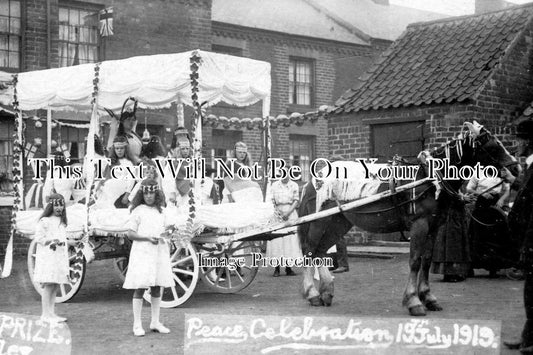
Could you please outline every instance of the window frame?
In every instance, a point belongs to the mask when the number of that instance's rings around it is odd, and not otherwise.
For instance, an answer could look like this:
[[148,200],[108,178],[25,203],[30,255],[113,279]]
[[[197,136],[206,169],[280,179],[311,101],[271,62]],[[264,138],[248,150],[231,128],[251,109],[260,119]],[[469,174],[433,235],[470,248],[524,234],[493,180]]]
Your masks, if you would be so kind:
[[[294,166],[294,158],[295,154],[294,147],[295,142],[307,142],[304,144],[309,144],[309,155],[308,166],[315,159],[316,151],[315,153],[316,141],[316,136],[312,135],[296,134],[289,134],[289,160],[288,162],[290,166]],[[299,183],[306,183],[311,180],[311,176],[309,167],[306,168],[299,164],[298,164],[302,169],[302,177],[299,181]]]
[[216,53],[223,54],[240,57],[244,57],[244,49],[240,47],[221,44],[216,43],[212,43],[211,46],[211,51]]
[[[94,62],[87,62],[90,63],[96,63],[104,60],[103,55],[103,46],[104,42],[100,34],[98,17],[99,11],[105,8],[105,5],[67,0],[60,0],[58,6],[58,36],[56,41],[57,43],[58,57],[58,67],[66,67],[74,65],[61,66],[62,58],[73,59],[68,57],[68,52],[66,57],[62,57],[60,47],[61,49],[62,44],[66,44],[68,49],[68,44],[74,44],[78,43],[80,45],[92,46],[93,44],[89,42],[74,42],[67,40],[60,39],[60,35],[62,23],[59,20],[59,11],[63,8],[71,10],[93,12],[96,17],[96,42],[97,40],[96,49],[97,57]],[[81,62],[78,64],[86,64]],[[70,15],[69,20],[70,22]]]
[[[6,52],[8,56],[8,63],[9,61],[9,53],[13,52],[9,50],[9,45],[10,42],[9,39],[10,36],[18,37],[18,62],[16,67],[10,67],[0,66],[0,71],[11,72],[18,72],[22,70],[23,47],[22,45],[24,38],[24,31],[25,23],[23,14],[25,13],[25,2],[22,0],[18,0],[19,6],[19,30],[18,34],[9,31],[0,31],[0,36],[7,36],[8,48]],[[9,24],[11,23],[11,12],[7,17]],[[10,5],[13,0],[8,0],[8,4]],[[6,16],[0,15],[0,16],[4,17]]]
[[[316,60],[312,58],[296,56],[289,56],[289,65],[288,69],[289,73],[288,78],[288,85],[289,89],[288,94],[288,102],[289,108],[293,108],[297,111],[297,108],[305,108],[307,109],[314,106],[315,102],[315,82],[316,84],[315,72]],[[297,87],[298,81],[296,81],[297,77],[297,72],[296,70],[298,63],[304,63],[309,65],[309,70],[310,72],[309,77],[310,81],[309,86],[309,104],[301,104],[297,103]],[[292,79],[290,73],[292,64],[294,63],[293,77]],[[292,99],[290,92],[291,86],[293,88]],[[291,99],[293,101],[291,104]]]
[[0,116],[0,126],[7,126],[5,130],[3,128],[2,130],[6,135],[7,139],[0,138],[0,144],[4,144],[7,143],[7,154],[1,154],[0,159],[6,158],[6,171],[0,171],[0,175],[5,173],[8,178],[12,178],[12,173],[10,173],[10,169],[12,171],[14,167],[13,156],[14,143],[15,139],[14,139],[13,135],[15,124],[15,118],[7,116]]
[[[224,159],[231,158],[231,154],[234,148],[235,143],[239,141],[243,141],[243,132],[239,130],[235,130],[219,129],[213,128],[211,134],[211,146],[209,150],[209,160],[206,164],[211,166],[211,168],[215,168],[214,163],[214,158],[222,158]],[[215,154],[217,150],[226,150],[226,156],[224,157]],[[218,141],[223,141],[229,143],[224,147],[217,146]]]

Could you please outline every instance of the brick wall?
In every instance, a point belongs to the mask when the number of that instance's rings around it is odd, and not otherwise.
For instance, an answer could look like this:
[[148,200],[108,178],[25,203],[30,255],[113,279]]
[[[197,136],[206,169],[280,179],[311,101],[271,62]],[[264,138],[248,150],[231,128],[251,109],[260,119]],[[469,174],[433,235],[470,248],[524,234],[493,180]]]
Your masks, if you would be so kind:
[[[332,105],[337,98],[336,93],[343,92],[353,85],[353,81],[364,72],[369,64],[371,58],[377,55],[384,47],[382,43],[369,47],[301,37],[213,22],[213,36],[224,43],[242,48],[244,56],[259,60],[271,62],[272,92],[270,111],[272,116],[294,112],[305,112],[317,110],[320,105]],[[292,56],[314,59],[315,94],[313,107],[292,107],[288,104],[289,80],[289,59]],[[289,138],[291,134],[300,134],[312,136],[314,140],[315,157],[329,157],[329,152],[327,134],[327,121],[320,119],[314,123],[306,123],[301,127],[279,127],[272,130],[273,138],[273,156],[287,159],[289,155]],[[237,117],[256,117],[261,112],[250,108],[240,108]],[[254,146],[258,145],[252,139],[259,139],[259,136],[245,129],[243,133],[244,140]],[[253,148],[254,156],[259,156],[260,152]],[[212,110],[218,112],[225,112],[223,108]],[[336,79],[343,77],[342,82]]]
[[[108,1],[94,0],[88,0],[84,3],[94,6],[95,11],[99,8],[114,6],[114,36],[102,38],[102,60],[120,59],[138,55],[144,55],[181,52],[197,49],[210,50],[211,42],[211,0],[159,0],[137,1],[133,6],[130,0],[112,0]],[[69,1],[50,0],[50,28],[48,28],[47,9],[47,0],[28,0],[25,5],[26,19],[24,23],[23,44],[23,71],[40,69],[59,66],[58,54],[59,24],[58,20],[60,4],[69,4]],[[48,54],[48,30],[50,34],[50,54]]]

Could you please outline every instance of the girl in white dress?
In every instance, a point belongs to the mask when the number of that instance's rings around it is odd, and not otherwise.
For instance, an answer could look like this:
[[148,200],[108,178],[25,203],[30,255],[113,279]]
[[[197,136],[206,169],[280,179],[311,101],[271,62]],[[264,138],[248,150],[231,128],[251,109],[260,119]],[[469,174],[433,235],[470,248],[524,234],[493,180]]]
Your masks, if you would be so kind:
[[[256,181],[249,179],[240,179],[237,173],[238,169],[243,166],[253,167],[253,162],[247,149],[247,145],[243,142],[237,142],[234,147],[233,158],[235,158],[234,167],[234,178],[232,179],[228,176],[224,177],[223,203],[232,202],[263,202],[263,194],[260,186]],[[231,163],[228,161],[226,166],[231,167]]]
[[[51,169],[48,169],[45,180],[43,188],[43,195],[44,201],[48,201],[47,200],[52,193],[57,193],[63,196],[66,201],[66,205],[71,205],[75,202],[70,200],[73,194],[76,180],[75,178],[66,178],[59,170],[57,167],[54,172],[54,178],[52,178],[52,174]],[[53,157],[54,162],[54,166],[63,168],[69,166],[69,162],[66,158],[62,152],[54,152]]]
[[68,245],[74,245],[75,241],[68,241],[66,232],[67,220],[64,196],[57,194],[53,194],[49,196],[49,201],[36,227],[36,232],[34,237],[37,244],[34,273],[33,274],[33,280],[43,284],[42,299],[42,320],[52,322],[65,322],[66,318],[55,315],[55,304],[56,294],[60,284],[64,284],[69,283],[69,270]]
[[145,334],[141,321],[141,313],[144,293],[147,288],[151,288],[151,317],[150,330],[165,334],[171,332],[159,320],[161,297],[161,287],[171,287],[175,285],[172,273],[169,248],[166,241],[161,236],[165,231],[165,226],[170,224],[163,211],[164,197],[160,188],[155,180],[144,180],[132,203],[132,211],[127,225],[129,238],[133,241],[129,259],[128,269],[123,287],[127,289],[134,289],[132,304],[134,317],[133,332],[135,336],[141,336]]
[[133,166],[133,163],[127,158],[128,146],[128,140],[123,136],[117,136],[114,140],[113,146],[110,152],[111,165],[107,167],[105,174],[106,174],[106,179],[103,184],[98,186],[96,190],[100,190],[97,194],[98,199],[95,205],[99,208],[126,208],[129,204],[129,195],[135,183],[135,180],[130,178],[128,174],[123,170],[123,175],[116,179],[111,177],[109,170],[116,166],[123,166],[121,167]]

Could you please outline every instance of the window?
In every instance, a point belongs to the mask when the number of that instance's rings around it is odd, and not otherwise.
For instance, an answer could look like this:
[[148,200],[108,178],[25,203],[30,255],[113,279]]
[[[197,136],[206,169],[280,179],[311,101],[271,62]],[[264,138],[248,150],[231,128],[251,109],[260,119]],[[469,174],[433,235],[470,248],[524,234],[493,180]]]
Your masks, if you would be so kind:
[[289,164],[292,166],[300,166],[302,173],[302,181],[306,182],[310,181],[310,162],[313,160],[314,152],[313,136],[295,135],[290,135],[289,139],[290,143],[290,160]]
[[297,59],[291,58],[289,62],[289,104],[309,106],[313,104],[313,60]]
[[63,126],[60,129],[60,133],[58,137],[54,137],[54,130],[53,132],[52,139],[56,139],[59,144],[65,145],[70,154],[71,163],[82,162],[86,154],[86,141],[88,134],[88,129]]
[[12,179],[13,163],[13,143],[14,123],[14,118],[4,118],[0,117],[0,180],[7,178],[8,179]]
[[99,59],[99,43],[98,20],[98,9],[94,8],[89,9],[85,9],[74,7],[69,7],[61,5],[59,9],[59,62],[60,67],[97,62]]
[[212,147],[210,155],[210,163],[208,160],[207,164],[211,164],[212,169],[214,166],[215,158],[219,158],[225,160],[228,158],[232,157],[232,152],[234,148],[235,143],[242,140],[242,132],[240,131],[225,130],[213,129],[212,134]]
[[230,55],[243,57],[243,49],[241,48],[229,46],[222,45],[212,44],[212,51],[217,53]]
[[20,54],[21,32],[21,4],[19,0],[4,0],[0,2],[0,67],[6,69],[19,69],[20,65]]

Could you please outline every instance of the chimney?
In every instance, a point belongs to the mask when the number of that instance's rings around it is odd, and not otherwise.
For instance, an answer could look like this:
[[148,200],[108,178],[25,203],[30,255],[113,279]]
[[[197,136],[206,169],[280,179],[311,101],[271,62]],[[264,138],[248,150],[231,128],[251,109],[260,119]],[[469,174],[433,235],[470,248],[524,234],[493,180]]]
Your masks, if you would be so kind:
[[475,14],[481,14],[489,12],[494,11],[502,10],[510,6],[511,6],[511,4],[503,0],[475,0]]
[[371,0],[375,3],[380,5],[389,6],[390,4],[389,5],[389,0]]

